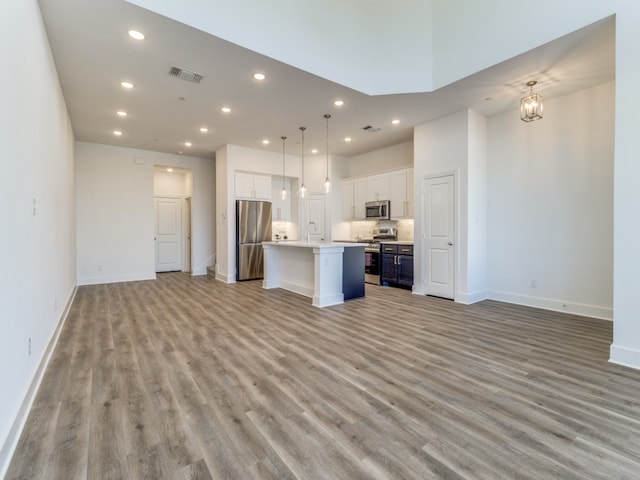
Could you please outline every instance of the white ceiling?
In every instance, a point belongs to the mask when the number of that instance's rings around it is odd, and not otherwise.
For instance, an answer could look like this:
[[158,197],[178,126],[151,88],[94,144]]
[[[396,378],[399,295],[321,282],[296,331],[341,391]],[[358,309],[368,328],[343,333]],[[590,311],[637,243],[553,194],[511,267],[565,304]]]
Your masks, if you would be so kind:
[[[305,146],[325,152],[325,113],[331,113],[329,153],[349,157],[412,139],[414,126],[466,108],[471,108],[487,116],[512,110],[518,122],[519,100],[527,90],[526,82],[531,79],[539,80],[538,92],[547,99],[614,80],[614,19],[607,19],[433,92],[425,93],[369,96],[264,56],[120,0],[39,0],[46,28],[74,131],[77,140],[210,158],[220,146],[231,144],[279,152],[282,148],[281,136],[287,136],[287,153],[300,154],[300,126],[306,126]],[[167,75],[172,64],[205,75],[198,85]],[[144,32],[148,37],[142,42],[135,41],[126,34],[131,27]],[[268,78],[260,83],[251,77],[256,70],[265,73]],[[125,79],[135,84],[134,90],[126,91],[119,85]],[[361,130],[367,124],[382,129],[374,134]],[[339,98],[345,101],[344,107],[334,107],[333,101]],[[226,105],[232,108],[231,114],[223,114],[219,109]],[[115,112],[122,109],[129,113],[123,120]],[[402,121],[397,127],[390,123],[395,117]],[[114,129],[122,130],[122,137],[113,136]],[[209,128],[205,135],[199,131],[201,125]],[[352,143],[343,142],[346,136],[352,137]],[[269,145],[261,144],[264,138],[271,140]],[[184,146],[185,141],[193,142],[191,147]]]

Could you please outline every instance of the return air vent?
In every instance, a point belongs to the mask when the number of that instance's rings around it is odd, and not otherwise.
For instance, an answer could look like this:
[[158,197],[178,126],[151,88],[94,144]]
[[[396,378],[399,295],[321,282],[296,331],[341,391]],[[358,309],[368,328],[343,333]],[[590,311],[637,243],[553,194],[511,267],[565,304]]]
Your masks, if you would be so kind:
[[181,79],[187,81],[194,83],[199,83],[204,78],[203,75],[198,74],[175,66],[171,66],[169,73],[170,76],[173,76]]
[[363,130],[370,133],[375,133],[381,130],[381,128],[370,126],[372,125],[368,125],[364,127],[362,127],[362,131]]

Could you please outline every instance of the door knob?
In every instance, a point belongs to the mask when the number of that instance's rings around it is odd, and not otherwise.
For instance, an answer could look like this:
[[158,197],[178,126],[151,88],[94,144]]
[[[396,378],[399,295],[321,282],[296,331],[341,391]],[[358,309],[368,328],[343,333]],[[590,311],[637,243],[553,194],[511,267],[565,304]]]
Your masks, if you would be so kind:
[[448,246],[452,246],[453,244],[454,243],[450,241],[449,243],[448,241]]

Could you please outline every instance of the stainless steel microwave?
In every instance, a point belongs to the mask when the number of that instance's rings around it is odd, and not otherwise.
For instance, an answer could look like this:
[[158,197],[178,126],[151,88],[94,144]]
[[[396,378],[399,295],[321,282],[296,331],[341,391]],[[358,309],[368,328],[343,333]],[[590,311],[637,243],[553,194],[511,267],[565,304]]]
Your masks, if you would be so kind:
[[374,220],[390,220],[390,201],[386,200],[384,201],[376,201],[366,202],[365,206],[366,210],[366,218]]

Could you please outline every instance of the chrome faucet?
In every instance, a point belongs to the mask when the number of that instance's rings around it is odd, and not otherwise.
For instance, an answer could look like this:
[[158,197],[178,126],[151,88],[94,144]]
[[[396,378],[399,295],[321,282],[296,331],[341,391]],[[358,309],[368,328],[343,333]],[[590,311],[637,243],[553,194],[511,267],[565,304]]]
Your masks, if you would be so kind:
[[314,221],[310,221],[308,222],[306,240],[308,244],[310,241],[310,228],[312,224],[314,228],[314,233],[318,232],[317,231],[317,227]]

